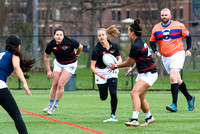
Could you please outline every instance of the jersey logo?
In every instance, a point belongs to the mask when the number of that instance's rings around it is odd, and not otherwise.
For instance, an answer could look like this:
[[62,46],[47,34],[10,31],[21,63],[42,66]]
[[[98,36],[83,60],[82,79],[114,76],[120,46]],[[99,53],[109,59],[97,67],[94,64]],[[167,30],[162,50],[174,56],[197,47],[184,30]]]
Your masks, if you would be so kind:
[[56,50],[65,50],[70,48],[70,46],[69,46],[63,45],[65,46],[54,47],[51,49]]
[[168,41],[172,39],[177,39],[181,37],[182,37],[182,29],[170,29],[172,30],[168,29],[166,29],[162,31],[156,31],[154,34],[154,35],[156,38],[156,40],[160,41],[161,40]]
[[171,40],[170,35],[170,30],[168,29],[166,30],[161,31],[163,32],[163,40],[167,41],[170,40]]
[[66,46],[62,46],[62,50],[64,50],[68,49],[68,46],[64,45]]
[[114,50],[110,50],[110,53],[114,53],[116,51]]

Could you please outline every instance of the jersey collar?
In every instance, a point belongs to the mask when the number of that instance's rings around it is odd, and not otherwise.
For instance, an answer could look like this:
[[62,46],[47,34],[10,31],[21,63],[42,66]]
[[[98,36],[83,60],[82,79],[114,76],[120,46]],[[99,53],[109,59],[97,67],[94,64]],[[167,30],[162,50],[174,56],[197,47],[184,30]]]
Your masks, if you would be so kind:
[[[103,47],[100,42],[98,42],[100,49],[104,49],[102,50],[107,49]],[[109,42],[110,48],[112,48],[112,41],[111,43],[108,39],[107,41]]]
[[161,24],[163,27],[168,27],[171,23],[172,21],[170,19],[170,23],[168,25],[164,25],[162,21]]

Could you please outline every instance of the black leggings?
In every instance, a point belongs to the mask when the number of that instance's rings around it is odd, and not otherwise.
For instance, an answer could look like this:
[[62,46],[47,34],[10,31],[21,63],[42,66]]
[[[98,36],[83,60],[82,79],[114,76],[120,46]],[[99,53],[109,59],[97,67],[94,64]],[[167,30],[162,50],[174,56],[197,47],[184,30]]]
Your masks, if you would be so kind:
[[21,114],[15,101],[12,95],[8,89],[9,88],[3,88],[5,89],[0,89],[0,105],[2,105],[2,106],[8,113],[12,119],[13,119],[18,132],[20,133],[18,134],[26,134],[28,133],[24,122],[22,118]]
[[107,83],[103,84],[97,84],[98,86],[99,91],[100,95],[100,99],[102,100],[106,100],[108,96],[108,86],[109,88],[111,99],[111,103],[110,101],[111,105],[111,114],[114,114],[114,116],[117,108],[118,99],[117,98],[117,78],[111,78],[107,80]]

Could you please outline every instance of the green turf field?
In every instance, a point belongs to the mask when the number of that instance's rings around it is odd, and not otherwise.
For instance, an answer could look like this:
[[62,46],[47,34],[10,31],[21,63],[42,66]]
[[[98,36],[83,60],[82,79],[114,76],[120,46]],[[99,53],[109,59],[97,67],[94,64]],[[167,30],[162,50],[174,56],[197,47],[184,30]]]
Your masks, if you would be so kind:
[[[200,132],[200,115],[199,117],[200,105],[199,101],[200,95],[200,91],[190,91],[191,94],[195,95],[196,98],[195,109],[194,111],[188,111],[186,101],[181,92],[179,92],[178,101],[178,113],[171,113],[165,109],[166,105],[171,104],[171,93],[167,91],[159,91],[148,92],[146,98],[150,105],[151,112],[155,119],[155,122],[148,127],[128,127],[123,124],[128,121],[132,114],[132,107],[130,93],[129,91],[118,91],[118,107],[116,115],[119,121],[117,122],[109,122],[103,123],[102,121],[108,118],[110,114],[110,97],[105,101],[103,102],[99,100],[99,95],[97,91],[71,91],[73,92],[66,91],[63,97],[59,103],[59,106],[57,110],[53,115],[49,116],[42,112],[42,109],[48,104],[49,90],[32,90],[33,97],[27,96],[23,90],[11,90],[13,95],[16,100],[19,107],[21,109],[39,114],[61,121],[73,123],[88,128],[104,133],[111,134],[138,134],[136,133],[145,134],[170,134],[174,133],[179,134],[195,134]],[[22,113],[23,118],[26,124],[29,134],[91,134],[91,132],[69,125],[51,121],[32,115],[26,113]],[[0,134],[16,134],[17,132],[13,122],[4,109],[0,109]],[[144,122],[145,115],[140,110],[139,120],[140,124]]]
[[[93,89],[93,74],[90,68],[77,68],[76,73],[76,89]],[[29,73],[30,75],[30,77],[27,81],[30,88],[45,89],[50,89],[52,83],[52,79],[47,79],[47,78],[45,73],[40,73],[36,72],[38,73]],[[183,74],[183,80],[184,80],[186,84],[188,89],[200,89],[200,72],[199,70],[197,71],[184,71]],[[120,71],[118,81],[118,89],[125,90],[123,89],[130,90],[131,90],[132,83],[130,75],[129,77],[125,77],[124,75],[125,71],[122,69],[120,69]],[[157,80],[150,89],[170,89],[170,82],[169,75],[166,75],[163,80],[159,76]],[[18,79],[15,77],[9,77],[7,81],[9,88],[18,88]],[[133,83],[134,83],[136,76],[134,76],[133,79]],[[95,85],[95,89],[97,89],[96,83]],[[23,87],[22,83],[21,85],[21,89]]]

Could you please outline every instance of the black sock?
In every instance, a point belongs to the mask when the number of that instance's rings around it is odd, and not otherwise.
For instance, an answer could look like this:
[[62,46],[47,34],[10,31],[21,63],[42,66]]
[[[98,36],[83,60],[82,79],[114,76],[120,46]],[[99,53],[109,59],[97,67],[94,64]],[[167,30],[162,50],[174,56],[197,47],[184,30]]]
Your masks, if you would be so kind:
[[187,100],[191,100],[192,98],[192,97],[188,92],[186,86],[184,82],[182,82],[179,86],[180,91],[181,91],[186,98]]
[[173,83],[175,84],[171,84],[171,89],[172,97],[173,101],[172,101],[177,107],[177,105],[178,91],[179,87],[178,83]]
[[152,118],[152,114],[150,117],[145,119],[145,123],[146,122],[150,119]]
[[133,121],[135,121],[133,120],[138,121],[138,119],[137,118],[133,118],[129,120]]

